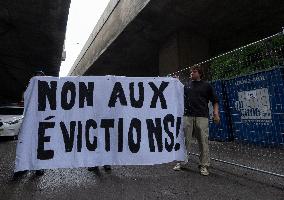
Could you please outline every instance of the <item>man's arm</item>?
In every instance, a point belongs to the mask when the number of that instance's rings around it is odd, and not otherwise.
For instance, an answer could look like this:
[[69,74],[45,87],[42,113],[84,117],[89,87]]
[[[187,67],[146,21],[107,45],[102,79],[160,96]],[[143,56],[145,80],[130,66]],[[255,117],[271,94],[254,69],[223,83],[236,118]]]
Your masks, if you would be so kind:
[[218,102],[215,102],[213,105],[213,120],[215,124],[219,124],[220,123],[219,108]]
[[219,108],[219,103],[218,105],[219,100],[213,87],[211,87],[213,86],[209,84],[210,90],[210,101],[212,102],[213,106],[213,121],[215,124],[219,124],[220,123]]

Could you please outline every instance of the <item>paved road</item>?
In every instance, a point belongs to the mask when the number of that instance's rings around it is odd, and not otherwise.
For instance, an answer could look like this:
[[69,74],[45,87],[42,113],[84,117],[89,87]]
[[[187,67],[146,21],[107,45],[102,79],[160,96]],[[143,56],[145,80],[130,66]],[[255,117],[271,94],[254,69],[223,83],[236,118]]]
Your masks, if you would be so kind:
[[12,180],[16,143],[15,141],[0,141],[0,200],[9,199],[9,200],[24,199],[40,200],[55,199],[77,200],[86,199],[181,199],[251,199],[266,200],[270,199],[277,200],[284,200],[284,182],[283,178],[279,178],[237,168],[219,163],[212,163],[211,174],[207,178],[199,175],[195,158],[191,158],[191,164],[187,171],[176,172],[172,170],[174,163],[151,166],[114,166],[111,173],[107,173],[102,169],[99,175],[84,168],[76,169],[70,169],[48,170],[42,177],[36,177],[33,172],[30,172],[20,179],[16,181]]

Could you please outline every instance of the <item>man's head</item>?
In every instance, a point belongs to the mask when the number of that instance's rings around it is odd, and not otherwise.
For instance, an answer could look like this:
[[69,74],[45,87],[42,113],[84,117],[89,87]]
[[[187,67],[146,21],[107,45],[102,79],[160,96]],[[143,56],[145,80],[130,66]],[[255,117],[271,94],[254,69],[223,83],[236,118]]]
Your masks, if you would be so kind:
[[203,76],[203,72],[200,66],[196,65],[192,67],[191,68],[191,79],[193,80],[197,80],[195,81],[201,80],[201,79]]
[[45,76],[45,75],[43,71],[36,71],[34,76]]

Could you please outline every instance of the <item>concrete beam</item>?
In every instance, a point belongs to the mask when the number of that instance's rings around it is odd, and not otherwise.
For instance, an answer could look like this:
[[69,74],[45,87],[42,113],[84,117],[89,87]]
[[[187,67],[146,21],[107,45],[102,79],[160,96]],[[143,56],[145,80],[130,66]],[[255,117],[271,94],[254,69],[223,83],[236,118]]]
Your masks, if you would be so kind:
[[94,29],[88,40],[82,50],[79,56],[76,60],[69,73],[69,75],[81,75],[85,73],[93,64],[106,50],[116,39],[122,32],[126,27],[140,12],[148,3],[150,0],[115,0],[111,0],[108,5]]

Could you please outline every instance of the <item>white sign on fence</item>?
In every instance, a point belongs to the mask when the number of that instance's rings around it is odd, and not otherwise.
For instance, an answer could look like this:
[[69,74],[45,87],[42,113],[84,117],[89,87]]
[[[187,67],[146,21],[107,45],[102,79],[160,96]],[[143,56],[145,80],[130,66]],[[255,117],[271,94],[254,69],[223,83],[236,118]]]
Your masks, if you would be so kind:
[[86,167],[108,165],[149,165],[170,162],[174,160],[184,160],[185,152],[182,119],[184,106],[183,97],[183,85],[175,78],[138,78],[107,76],[102,77],[91,76],[87,77],[33,77],[25,93],[25,112],[17,146],[15,171],[42,169]]
[[238,92],[238,101],[236,101],[235,105],[236,109],[240,111],[241,113],[241,119],[245,121],[250,120],[250,121],[265,120],[271,120],[272,118],[270,103],[268,88],[259,88],[261,89],[257,89],[248,91],[244,91]]

